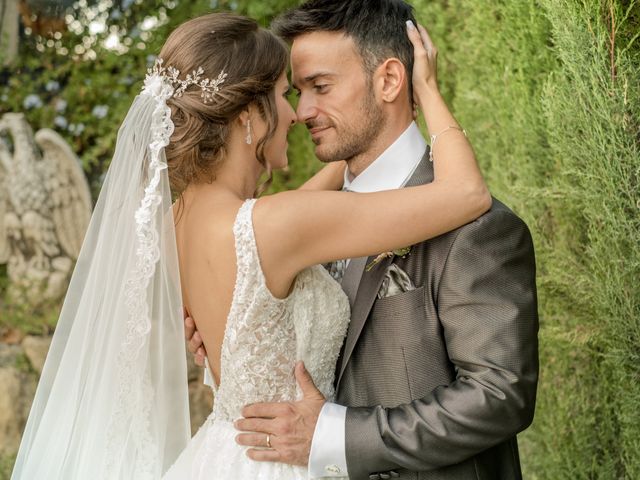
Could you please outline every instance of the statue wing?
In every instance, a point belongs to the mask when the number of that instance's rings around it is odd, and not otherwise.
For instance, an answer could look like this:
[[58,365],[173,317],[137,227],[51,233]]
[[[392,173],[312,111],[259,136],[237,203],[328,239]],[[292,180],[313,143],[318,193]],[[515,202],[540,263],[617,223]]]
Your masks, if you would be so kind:
[[8,211],[8,207],[9,195],[7,181],[8,183],[8,171],[5,167],[11,160],[11,153],[1,138],[0,140],[0,264],[4,264],[8,262],[10,253],[9,248],[9,243],[6,228],[6,222],[5,218]]
[[42,151],[43,159],[41,166],[44,174],[45,188],[50,196],[52,208],[52,217],[57,237],[64,252],[73,259],[77,259],[90,219],[92,208],[92,202],[88,183],[78,158],[60,135],[51,129],[41,129],[35,135],[35,140]]

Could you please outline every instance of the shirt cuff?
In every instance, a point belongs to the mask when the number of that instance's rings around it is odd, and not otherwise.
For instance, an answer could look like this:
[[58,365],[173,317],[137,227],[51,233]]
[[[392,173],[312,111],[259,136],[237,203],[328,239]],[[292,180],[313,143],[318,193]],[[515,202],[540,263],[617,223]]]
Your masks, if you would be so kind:
[[326,402],[320,413],[313,436],[308,466],[309,479],[331,478],[348,477],[346,461],[345,436],[345,428],[347,407],[332,403]]

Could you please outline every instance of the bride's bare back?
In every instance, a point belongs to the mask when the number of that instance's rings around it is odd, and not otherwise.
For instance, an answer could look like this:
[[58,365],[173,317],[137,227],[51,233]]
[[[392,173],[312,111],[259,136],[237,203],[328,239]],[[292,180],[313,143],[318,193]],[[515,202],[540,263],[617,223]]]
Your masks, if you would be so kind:
[[219,360],[227,317],[231,305],[236,276],[236,258],[233,231],[234,220],[242,201],[228,193],[211,188],[197,188],[186,192],[181,201],[177,202],[174,208],[176,223],[176,236],[184,306],[193,318],[202,319],[197,325],[207,350],[216,382],[219,382]]

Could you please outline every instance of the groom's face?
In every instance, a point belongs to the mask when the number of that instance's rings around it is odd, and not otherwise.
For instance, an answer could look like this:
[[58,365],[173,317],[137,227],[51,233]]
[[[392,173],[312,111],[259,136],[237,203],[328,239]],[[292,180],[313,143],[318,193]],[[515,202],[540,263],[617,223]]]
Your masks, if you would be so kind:
[[366,152],[371,146],[386,122],[380,106],[377,102],[367,74],[364,69],[362,59],[352,39],[338,32],[313,32],[296,37],[292,46],[291,56],[293,83],[300,95],[296,113],[299,121],[306,124],[316,146],[316,154],[321,161],[328,162],[339,160],[349,160]]

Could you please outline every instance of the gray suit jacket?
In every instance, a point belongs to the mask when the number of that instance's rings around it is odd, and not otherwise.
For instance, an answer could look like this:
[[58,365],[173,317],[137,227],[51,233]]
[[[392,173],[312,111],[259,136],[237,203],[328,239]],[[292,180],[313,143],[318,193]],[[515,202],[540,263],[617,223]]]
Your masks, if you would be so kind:
[[[525,223],[495,198],[491,210],[478,219],[456,230],[414,246],[408,257],[383,260],[367,273],[362,266],[374,258],[353,260],[346,271],[343,286],[352,304],[352,320],[336,371],[337,402],[347,406],[346,431],[347,466],[352,480],[396,478],[418,480],[521,479],[516,435],[530,424],[533,418],[538,372],[537,334],[538,328],[534,251],[531,236]],[[416,289],[385,298],[376,299],[384,274],[393,261],[409,275]],[[433,181],[433,167],[425,156],[410,181],[409,186]]]

